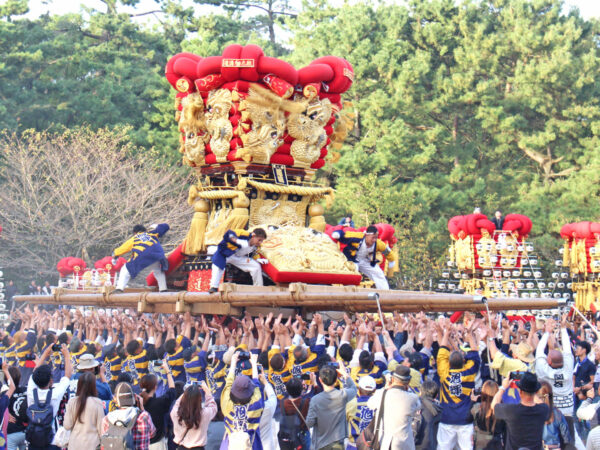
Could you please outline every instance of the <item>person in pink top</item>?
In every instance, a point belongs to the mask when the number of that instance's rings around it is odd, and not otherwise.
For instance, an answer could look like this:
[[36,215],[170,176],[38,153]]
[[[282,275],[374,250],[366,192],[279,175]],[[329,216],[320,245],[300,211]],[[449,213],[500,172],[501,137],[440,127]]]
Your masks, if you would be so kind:
[[192,385],[188,387],[182,396],[178,398],[173,407],[170,414],[174,428],[174,442],[178,445],[177,450],[204,450],[207,440],[208,427],[211,421],[217,413],[217,406],[209,388],[204,381],[199,385]]

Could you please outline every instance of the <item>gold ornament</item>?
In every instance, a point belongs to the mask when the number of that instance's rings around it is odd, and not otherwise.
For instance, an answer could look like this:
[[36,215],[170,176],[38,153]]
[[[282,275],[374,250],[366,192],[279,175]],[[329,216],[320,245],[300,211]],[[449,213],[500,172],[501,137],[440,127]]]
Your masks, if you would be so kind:
[[212,90],[207,98],[206,126],[210,135],[210,145],[211,151],[215,154],[217,162],[226,162],[228,153],[230,149],[230,144],[233,134],[233,128],[229,118],[229,113],[232,106],[232,98],[231,91],[224,89]]
[[204,164],[205,148],[205,144],[208,138],[204,111],[204,103],[202,97],[197,93],[192,93],[185,97],[181,103],[183,107],[179,122],[179,126],[185,139],[182,139],[182,145],[181,150],[184,155],[184,161],[191,166],[190,162],[196,165],[200,165]]
[[269,164],[272,156],[283,142],[283,137],[286,127],[285,112],[294,112],[301,111],[305,108],[304,104],[283,99],[270,91],[255,85],[249,89],[248,97],[239,105],[242,111],[242,121],[251,120],[252,124],[250,130],[241,136],[243,147],[237,151],[236,156],[241,158],[248,162],[263,164]]
[[307,109],[303,112],[290,114],[287,125],[289,134],[295,139],[291,146],[291,155],[294,159],[294,166],[304,168],[308,168],[319,158],[321,149],[326,144],[327,138],[324,127],[331,117],[332,111],[331,103],[328,99],[320,100],[316,98],[307,105]]
[[358,274],[355,264],[347,260],[337,245],[325,233],[316,233],[311,229],[293,226],[284,226],[277,229],[267,231],[268,237],[261,245],[260,251],[278,271],[347,274]]

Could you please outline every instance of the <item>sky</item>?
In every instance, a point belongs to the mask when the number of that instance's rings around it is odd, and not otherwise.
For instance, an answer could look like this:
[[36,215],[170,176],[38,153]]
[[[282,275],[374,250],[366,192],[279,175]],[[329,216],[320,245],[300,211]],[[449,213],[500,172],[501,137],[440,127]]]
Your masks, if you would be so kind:
[[[55,12],[65,13],[70,12],[77,12],[81,5],[101,10],[105,10],[104,4],[99,0],[29,0],[30,10],[29,17],[36,17],[49,11],[52,13]],[[584,18],[600,18],[600,0],[565,0],[565,4],[568,8],[573,7],[577,7]],[[125,12],[143,12],[150,11],[156,8],[156,3],[152,0],[142,0],[136,9],[130,7],[128,11],[126,8],[119,8]],[[192,4],[192,0],[184,0]],[[294,1],[290,2],[293,6]]]

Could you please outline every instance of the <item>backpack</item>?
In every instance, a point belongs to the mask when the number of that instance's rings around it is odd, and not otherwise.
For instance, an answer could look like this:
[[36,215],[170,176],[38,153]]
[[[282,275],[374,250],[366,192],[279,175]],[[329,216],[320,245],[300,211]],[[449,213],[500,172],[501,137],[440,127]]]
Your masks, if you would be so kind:
[[54,415],[51,402],[52,396],[52,388],[49,389],[44,404],[40,403],[38,395],[37,387],[33,392],[34,401],[32,405],[29,405],[27,409],[28,425],[25,432],[26,441],[29,443],[29,448],[47,448],[52,442],[54,435],[53,425]]
[[121,421],[118,421],[114,424],[110,423],[108,430],[101,436],[100,443],[100,448],[103,450],[134,450],[135,448],[133,436],[133,429],[140,414],[139,411],[127,425]]
[[297,412],[291,415],[286,415],[284,408],[284,400],[280,400],[281,421],[279,431],[277,436],[281,450],[301,450],[305,449],[306,430],[302,430],[302,425],[305,421],[300,412],[304,405],[306,399],[302,399],[299,408],[296,408]]

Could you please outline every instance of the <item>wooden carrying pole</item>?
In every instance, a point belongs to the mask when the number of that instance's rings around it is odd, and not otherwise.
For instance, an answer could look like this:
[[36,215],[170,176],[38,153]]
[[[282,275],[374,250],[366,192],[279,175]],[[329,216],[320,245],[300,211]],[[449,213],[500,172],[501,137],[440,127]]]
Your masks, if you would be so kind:
[[[51,296],[14,296],[15,301],[36,304],[74,305],[120,308],[135,308],[139,312],[181,313],[187,311],[196,314],[239,314],[244,307],[248,310],[255,308],[288,308],[303,309],[307,311],[337,311],[378,312],[378,306],[371,294],[379,293],[379,303],[383,312],[417,312],[480,311],[485,309],[484,300],[481,296],[388,290],[386,291],[343,286],[308,285],[300,283],[293,283],[286,287],[266,287],[226,284],[222,285],[220,292],[210,294],[206,292],[166,292],[160,293],[153,291],[114,293],[89,292],[65,293],[57,292]],[[508,310],[535,310],[556,308],[565,303],[560,299],[541,299],[496,298],[487,300],[488,308],[493,311]]]

